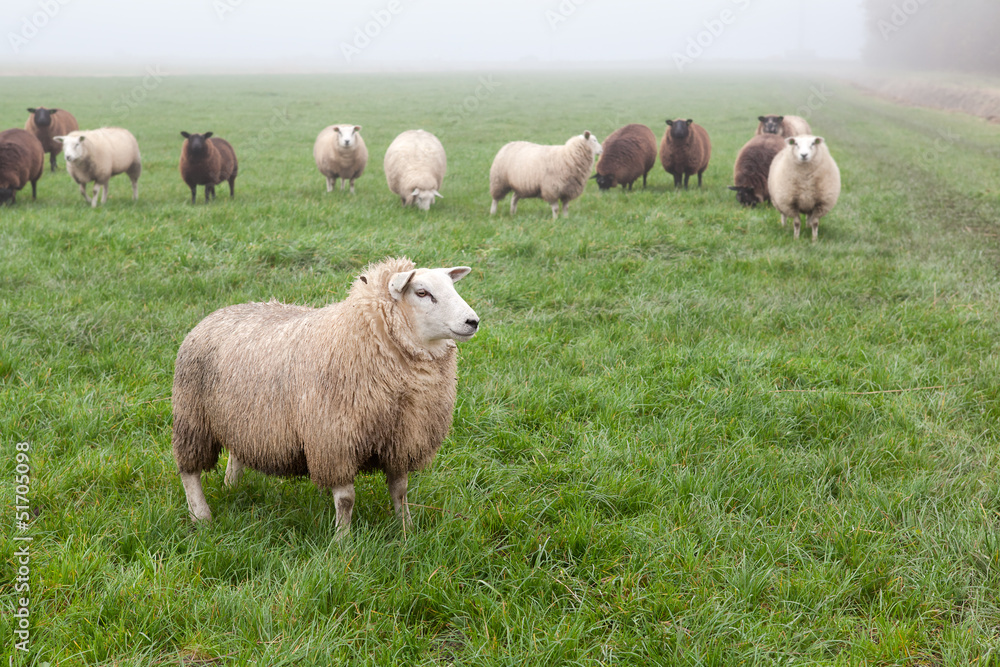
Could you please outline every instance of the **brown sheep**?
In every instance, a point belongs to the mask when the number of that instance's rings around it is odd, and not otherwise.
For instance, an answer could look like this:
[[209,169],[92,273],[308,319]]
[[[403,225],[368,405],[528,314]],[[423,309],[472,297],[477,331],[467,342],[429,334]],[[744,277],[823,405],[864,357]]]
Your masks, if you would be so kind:
[[803,118],[799,116],[791,115],[784,116],[780,115],[763,115],[758,117],[759,123],[755,135],[768,134],[772,134],[783,137],[788,137],[811,134],[811,129],[807,121]]
[[592,178],[596,179],[599,189],[606,190],[620,184],[623,189],[631,190],[634,182],[641,174],[645,188],[648,173],[655,164],[657,155],[657,145],[655,135],[647,126],[640,124],[629,124],[617,130],[607,137],[603,145],[603,151],[596,167],[596,174]]
[[0,133],[0,203],[14,204],[16,200],[16,192],[30,182],[32,187],[32,198],[35,199],[37,192],[36,185],[44,170],[45,159],[41,142],[33,134],[21,129],[10,129]]
[[690,176],[696,174],[698,178],[698,187],[702,186],[702,175],[707,168],[711,154],[711,146],[708,133],[703,127],[694,123],[692,119],[666,120],[668,128],[661,142],[660,149],[660,158],[663,168],[674,177],[675,188],[680,187],[683,179],[683,187],[687,189]]
[[737,193],[737,199],[741,205],[753,207],[770,199],[768,187],[768,178],[770,166],[775,156],[785,148],[785,140],[776,134],[760,134],[753,137],[742,147],[734,165],[734,186],[728,187]]
[[56,108],[48,109],[44,107],[26,109],[31,113],[25,124],[24,129],[32,134],[40,141],[44,151],[50,154],[51,171],[55,172],[57,168],[56,157],[63,149],[63,144],[55,140],[54,137],[66,135],[71,132],[79,130],[78,122],[72,114],[65,110]]
[[182,178],[191,190],[192,204],[196,202],[196,189],[199,184],[205,186],[205,202],[215,198],[215,185],[225,181],[229,183],[231,198],[234,197],[234,183],[238,173],[238,164],[235,152],[230,143],[223,139],[214,137],[212,132],[201,134],[192,134],[182,131],[181,134],[185,139],[180,157],[179,168]]

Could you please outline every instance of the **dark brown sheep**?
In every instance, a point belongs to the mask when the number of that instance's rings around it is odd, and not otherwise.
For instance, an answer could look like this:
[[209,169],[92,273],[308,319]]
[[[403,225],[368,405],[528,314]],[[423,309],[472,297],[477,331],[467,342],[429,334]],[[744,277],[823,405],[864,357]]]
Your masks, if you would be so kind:
[[734,186],[728,187],[737,193],[737,198],[740,204],[752,207],[771,199],[768,188],[768,178],[770,166],[774,158],[786,145],[785,140],[779,135],[767,133],[753,136],[741,149],[734,166]]
[[647,126],[640,124],[629,124],[617,130],[606,138],[601,156],[596,168],[595,178],[600,189],[605,190],[613,188],[617,185],[631,190],[634,182],[641,176],[645,188],[648,174],[656,162],[657,148],[655,135]]
[[683,187],[687,189],[690,176],[696,174],[698,178],[698,187],[702,186],[702,175],[707,168],[711,154],[711,146],[708,133],[703,127],[694,123],[692,119],[666,120],[668,127],[661,142],[660,149],[660,160],[665,171],[674,177],[675,188],[681,186],[683,178]]
[[10,129],[0,133],[0,203],[14,204],[16,200],[16,192],[30,182],[32,187],[32,196],[35,200],[37,192],[36,185],[44,170],[45,157],[41,142],[28,131],[20,129]]
[[234,183],[238,173],[238,162],[233,148],[226,140],[214,137],[212,132],[201,134],[191,134],[182,131],[181,135],[185,138],[179,164],[179,168],[182,178],[191,190],[192,204],[196,202],[196,189],[199,184],[205,186],[205,201],[215,197],[215,185],[228,180],[231,197],[234,197]]
[[755,135],[768,134],[772,134],[783,137],[788,137],[811,134],[811,129],[807,121],[803,118],[799,116],[789,115],[763,115],[758,117],[759,124],[756,131]]
[[63,149],[63,143],[54,140],[54,137],[67,135],[71,132],[79,130],[78,122],[72,114],[65,110],[56,108],[37,107],[27,109],[31,114],[25,124],[24,129],[34,135],[41,143],[43,151],[50,154],[51,171],[55,172],[57,168],[56,157]]

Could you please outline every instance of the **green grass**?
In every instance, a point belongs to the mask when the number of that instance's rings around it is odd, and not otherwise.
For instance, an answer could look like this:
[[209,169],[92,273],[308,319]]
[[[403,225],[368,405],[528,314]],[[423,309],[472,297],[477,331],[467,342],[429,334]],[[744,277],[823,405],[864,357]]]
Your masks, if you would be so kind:
[[[441,664],[480,665],[760,664],[1000,665],[1000,440],[997,126],[959,115],[894,106],[831,80],[757,75],[503,74],[475,106],[479,76],[167,77],[144,95],[133,94],[142,79],[6,79],[0,109],[4,127],[21,126],[27,105],[66,106],[88,127],[114,122],[134,131],[145,161],[136,204],[124,176],[112,180],[108,205],[91,211],[64,171],[42,177],[38,198],[0,211],[0,462],[5,554],[19,547],[13,535],[30,535],[31,655],[14,651],[16,558],[0,566],[0,642],[4,664],[197,665]],[[430,469],[410,476],[415,528],[405,533],[394,519],[382,476],[359,477],[352,539],[336,544],[331,499],[304,479],[277,479],[250,472],[237,490],[223,489],[220,469],[204,482],[215,522],[192,528],[170,450],[170,394],[174,355],[186,332],[223,304],[272,299],[318,306],[343,297],[355,274],[372,259],[405,253],[423,266],[472,265],[459,290],[483,320],[480,334],[460,347],[460,384],[453,428]],[[714,154],[702,189],[676,193],[658,165],[645,191],[598,193],[592,183],[565,219],[553,221],[543,201],[524,200],[516,217],[489,215],[488,168],[498,147],[515,138],[554,144],[588,128],[602,138],[626,122],[648,123],[659,135],[665,118],[692,117],[711,133]],[[845,187],[838,207],[820,224],[820,242],[794,241],[772,208],[741,210],[728,190],[734,158],[762,113],[798,111],[822,84],[830,95],[808,118],[840,163]],[[427,213],[401,207],[385,186],[380,159],[396,133],[419,126],[438,134],[450,157],[443,198]],[[177,170],[182,131],[216,133],[232,142],[241,160],[236,199],[192,206]],[[372,158],[354,197],[327,193],[310,155],[317,131],[335,121],[361,124]],[[14,530],[16,442],[31,442],[31,526],[25,534]]]

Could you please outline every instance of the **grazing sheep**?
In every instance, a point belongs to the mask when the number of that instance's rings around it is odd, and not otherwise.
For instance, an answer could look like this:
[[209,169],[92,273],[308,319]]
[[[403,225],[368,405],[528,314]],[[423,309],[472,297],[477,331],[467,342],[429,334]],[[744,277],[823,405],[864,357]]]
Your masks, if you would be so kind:
[[657,155],[657,143],[655,135],[647,126],[640,124],[629,124],[615,131],[604,140],[600,159],[597,164],[595,178],[599,189],[604,190],[610,189],[618,185],[631,190],[634,182],[641,174],[645,188],[648,174],[655,164]]
[[785,141],[779,136],[772,134],[754,135],[741,149],[734,164],[734,186],[728,187],[737,193],[737,198],[740,204],[753,207],[770,199],[767,182],[770,166],[774,158],[785,146]]
[[[55,136],[55,140],[63,143],[68,172],[80,186],[80,194],[94,207],[98,206],[98,194],[102,192],[101,203],[105,203],[108,195],[108,185],[110,178],[121,173],[126,173],[132,182],[133,200],[138,198],[137,182],[141,172],[141,158],[135,137],[126,129],[114,127],[107,127],[93,130],[71,132],[68,136]],[[86,187],[90,181],[94,181],[94,195],[92,200],[87,194]]]
[[384,169],[388,186],[392,192],[399,196],[404,206],[415,204],[421,210],[428,210],[436,197],[444,197],[440,193],[446,169],[446,154],[441,142],[431,133],[419,129],[405,131],[396,137],[387,149],[384,160]]
[[351,194],[355,193],[355,180],[362,176],[368,160],[368,152],[363,138],[360,134],[361,126],[344,124],[328,126],[320,132],[314,144],[313,153],[316,166],[326,178],[327,192],[333,191],[337,178],[341,178],[341,190],[344,190],[345,182],[349,181]]
[[698,186],[702,187],[702,176],[709,163],[711,152],[711,145],[708,133],[704,128],[690,120],[677,119],[665,121],[668,127],[660,144],[660,160],[665,171],[674,177],[675,188],[680,187],[683,179],[683,187],[687,189],[690,176],[696,174],[698,178]]
[[36,198],[37,192],[36,185],[44,170],[45,158],[41,142],[28,131],[20,129],[10,129],[0,133],[0,203],[16,204],[16,192],[30,182],[32,187],[32,199]]
[[564,216],[568,215],[568,203],[583,193],[596,156],[602,153],[601,143],[588,130],[582,134],[572,137],[561,145],[541,145],[524,141],[511,142],[503,146],[496,155],[490,170],[491,215],[496,213],[498,204],[509,192],[513,192],[510,209],[511,216],[516,213],[518,199],[541,198],[550,205],[554,219],[558,217],[560,206]]
[[801,135],[807,135],[811,134],[811,129],[807,121],[803,117],[792,115],[783,116],[777,115],[758,116],[759,124],[755,133],[756,135],[767,134],[774,134],[786,138]]
[[354,500],[353,478],[360,472],[383,470],[396,513],[407,524],[410,516],[406,505],[407,474],[429,464],[450,428],[456,395],[456,342],[470,339],[478,329],[479,317],[456,292],[453,283],[471,272],[469,267],[418,269],[406,257],[370,264],[352,286],[346,300],[317,309],[271,302],[236,305],[213,312],[194,328],[182,342],[174,368],[172,446],[194,522],[212,518],[200,483],[200,473],[214,468],[222,448],[230,451],[224,480],[229,487],[239,482],[244,466],[274,475],[308,475],[318,487],[333,489],[338,537],[349,531]]
[[56,108],[50,109],[43,107],[27,108],[30,115],[25,124],[24,129],[34,135],[41,142],[44,151],[50,154],[51,171],[55,172],[57,168],[56,157],[63,149],[62,143],[56,141],[55,137],[68,134],[79,129],[77,121],[73,115],[65,110]]
[[232,199],[234,195],[234,185],[238,172],[238,164],[235,152],[230,143],[223,139],[213,136],[213,131],[202,134],[191,134],[182,130],[181,134],[185,139],[182,148],[179,164],[179,170],[183,180],[191,190],[191,204],[196,203],[196,190],[198,185],[204,185],[205,202],[215,198],[215,185],[228,180]]
[[823,138],[810,135],[804,135],[786,139],[787,145],[773,160],[768,179],[768,186],[773,204],[781,213],[781,224],[785,224],[787,216],[793,218],[794,238],[798,239],[800,230],[800,214],[808,215],[808,222],[812,229],[812,241],[817,241],[819,220],[833,209],[840,194],[841,184],[839,168],[831,155]]

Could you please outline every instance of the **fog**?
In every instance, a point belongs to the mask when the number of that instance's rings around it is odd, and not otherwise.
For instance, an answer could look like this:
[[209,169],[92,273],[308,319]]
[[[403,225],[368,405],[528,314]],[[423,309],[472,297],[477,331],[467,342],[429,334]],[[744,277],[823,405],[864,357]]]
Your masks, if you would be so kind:
[[176,72],[284,71],[323,72],[424,69],[466,69],[478,67],[651,66],[690,71],[719,64],[758,61],[799,64],[820,60],[853,61],[860,59],[865,38],[864,13],[857,0],[716,0],[712,2],[689,2],[571,0],[483,2],[451,0],[371,0],[347,3],[294,0],[278,3],[255,0],[180,0],[156,3],[115,0],[5,0],[2,23],[4,43],[0,50],[0,72],[15,74],[64,70],[75,73],[137,73],[153,65]]

